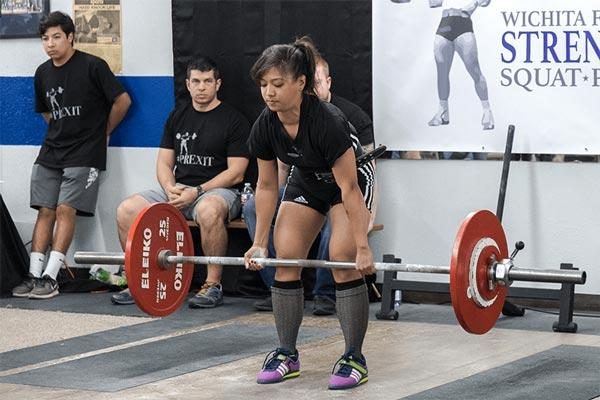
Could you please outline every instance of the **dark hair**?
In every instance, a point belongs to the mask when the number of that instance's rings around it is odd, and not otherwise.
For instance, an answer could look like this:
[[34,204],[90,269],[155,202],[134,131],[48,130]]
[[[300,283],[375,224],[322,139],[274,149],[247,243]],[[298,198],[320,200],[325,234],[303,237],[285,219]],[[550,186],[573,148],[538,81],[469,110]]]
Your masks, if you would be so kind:
[[304,74],[306,81],[304,88],[304,93],[310,94],[314,94],[314,88],[315,62],[316,58],[320,56],[313,42],[307,35],[298,39],[293,44],[279,44],[273,45],[264,50],[259,58],[252,67],[250,71],[251,78],[258,84],[266,72],[273,68],[276,68],[285,73],[289,73],[296,79]]
[[39,34],[40,36],[44,35],[49,28],[53,27],[60,26],[63,31],[67,36],[70,34],[75,32],[75,27],[73,21],[69,15],[65,13],[59,11],[55,11],[45,16],[40,19],[39,28]]
[[200,56],[193,59],[188,63],[186,74],[187,79],[191,78],[190,77],[191,70],[196,70],[204,72],[214,71],[214,76],[216,80],[220,79],[220,72],[215,61],[209,57],[205,56]]

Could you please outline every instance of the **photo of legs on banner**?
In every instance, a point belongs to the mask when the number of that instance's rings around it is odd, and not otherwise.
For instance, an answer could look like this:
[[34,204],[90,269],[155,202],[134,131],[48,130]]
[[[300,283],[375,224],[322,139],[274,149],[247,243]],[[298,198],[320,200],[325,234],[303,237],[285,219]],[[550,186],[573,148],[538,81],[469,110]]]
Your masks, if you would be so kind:
[[[488,97],[488,89],[486,80],[480,68],[476,38],[473,29],[471,16],[477,8],[488,6],[491,0],[472,0],[460,8],[444,8],[442,17],[434,39],[434,53],[437,71],[437,85],[439,101],[439,107],[432,119],[428,122],[428,126],[435,126],[446,125],[450,123],[448,101],[450,93],[450,73],[455,53],[461,58],[469,74],[473,79],[476,93],[480,100],[483,110],[481,122],[483,130],[489,130],[494,129],[494,121]],[[443,5],[443,0],[430,0],[430,7],[435,8]]]

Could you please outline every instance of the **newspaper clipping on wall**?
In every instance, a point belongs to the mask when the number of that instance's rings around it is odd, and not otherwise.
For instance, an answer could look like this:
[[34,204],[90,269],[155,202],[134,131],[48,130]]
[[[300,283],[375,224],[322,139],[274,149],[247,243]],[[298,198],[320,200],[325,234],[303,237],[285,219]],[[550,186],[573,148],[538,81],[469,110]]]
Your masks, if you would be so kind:
[[122,48],[121,25],[121,13],[120,0],[74,0],[73,10],[74,12],[75,34],[75,47],[80,50],[93,54],[104,59],[108,64],[114,73],[120,73],[122,70]]

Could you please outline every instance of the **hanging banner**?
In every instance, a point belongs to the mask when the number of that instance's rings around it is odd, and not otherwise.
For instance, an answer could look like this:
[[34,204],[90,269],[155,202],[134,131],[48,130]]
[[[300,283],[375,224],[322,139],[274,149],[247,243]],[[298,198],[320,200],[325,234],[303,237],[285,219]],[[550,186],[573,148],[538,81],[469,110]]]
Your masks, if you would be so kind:
[[75,28],[75,47],[78,49],[100,57],[106,61],[114,74],[122,72],[122,48],[121,25],[121,13],[120,0],[75,0],[73,5]]
[[503,152],[508,125],[513,124],[516,128],[513,152],[521,153],[600,154],[600,18],[600,2],[586,0],[404,0],[373,0],[373,99],[374,119],[378,140],[392,149],[407,150]]

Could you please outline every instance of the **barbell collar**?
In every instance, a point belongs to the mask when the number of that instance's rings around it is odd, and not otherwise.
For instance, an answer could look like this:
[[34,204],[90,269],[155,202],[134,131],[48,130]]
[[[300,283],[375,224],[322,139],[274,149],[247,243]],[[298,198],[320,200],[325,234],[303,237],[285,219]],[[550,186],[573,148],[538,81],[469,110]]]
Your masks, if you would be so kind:
[[499,261],[495,261],[495,256],[490,261],[490,266],[488,270],[488,277],[491,282],[503,286],[509,287],[513,282],[510,280],[508,272],[514,267],[513,261],[511,258],[505,259]]

